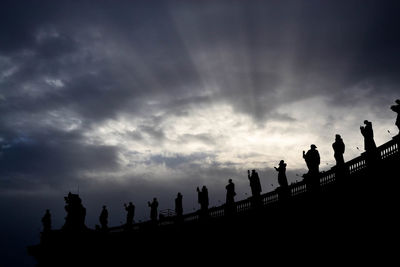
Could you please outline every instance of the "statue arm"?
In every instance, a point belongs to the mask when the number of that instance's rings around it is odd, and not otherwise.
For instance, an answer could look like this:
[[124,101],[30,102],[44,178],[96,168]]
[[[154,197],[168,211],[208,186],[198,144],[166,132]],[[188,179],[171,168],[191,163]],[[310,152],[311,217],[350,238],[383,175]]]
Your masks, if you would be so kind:
[[400,105],[394,105],[390,107],[392,111],[399,113],[400,111]]

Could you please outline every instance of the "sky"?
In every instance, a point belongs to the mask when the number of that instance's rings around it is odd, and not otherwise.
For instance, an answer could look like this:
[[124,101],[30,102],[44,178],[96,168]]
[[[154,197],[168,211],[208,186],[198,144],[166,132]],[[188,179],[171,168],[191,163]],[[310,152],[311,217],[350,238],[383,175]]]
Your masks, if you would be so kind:
[[241,1],[237,0],[221,1],[104,1],[16,1],[0,2],[0,214],[0,259],[8,266],[32,266],[32,260],[25,254],[25,246],[38,243],[42,217],[47,207],[51,210],[54,228],[61,228],[65,215],[63,198],[68,192],[79,193],[87,210],[86,224],[91,227],[97,224],[102,205],[108,205],[110,225],[119,225],[126,219],[122,204],[131,201],[136,205],[135,221],[148,220],[149,214],[148,201],[157,196],[161,209],[173,208],[176,192],[183,192],[185,213],[198,209],[195,187],[205,185],[209,188],[210,206],[218,206],[225,201],[225,186],[231,177],[236,185],[237,200],[250,196],[247,169],[258,169],[264,193],[277,188],[277,174],[274,168],[282,159],[286,161],[289,182],[296,182],[307,169],[301,153],[315,143],[321,155],[321,170],[329,170],[335,163],[331,146],[337,133],[341,135],[346,145],[345,160],[350,160],[363,152],[363,141],[359,128],[365,119],[372,121],[377,145],[388,142],[398,131],[394,123],[396,115],[389,108],[399,96],[400,70],[399,1]]

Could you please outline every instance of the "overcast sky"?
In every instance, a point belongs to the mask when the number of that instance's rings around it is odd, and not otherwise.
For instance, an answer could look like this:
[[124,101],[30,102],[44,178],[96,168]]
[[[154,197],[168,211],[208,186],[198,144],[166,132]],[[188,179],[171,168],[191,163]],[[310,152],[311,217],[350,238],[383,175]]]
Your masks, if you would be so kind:
[[389,108],[399,96],[400,70],[399,3],[392,1],[186,1],[35,1],[0,1],[0,178],[1,246],[8,246],[8,262],[16,259],[26,242],[37,242],[41,219],[46,208],[51,208],[55,228],[61,227],[65,216],[63,197],[70,191],[79,192],[88,211],[87,224],[94,228],[103,203],[109,206],[110,224],[117,225],[125,220],[122,203],[132,201],[137,207],[136,220],[148,219],[149,212],[146,202],[158,196],[161,209],[172,208],[177,191],[183,192],[185,213],[197,208],[195,188],[206,184],[209,189],[211,206],[224,201],[225,185],[230,177],[234,180],[239,200],[249,196],[247,169],[259,169],[264,193],[277,187],[275,167],[282,158],[288,163],[288,182],[299,181],[306,168],[301,153],[315,143],[321,155],[321,170],[328,170],[334,165],[332,145],[335,134],[341,134],[346,144],[345,160],[353,159],[363,151],[363,142],[359,127],[365,119],[372,121],[377,145],[387,142],[398,131],[394,125],[395,115]]

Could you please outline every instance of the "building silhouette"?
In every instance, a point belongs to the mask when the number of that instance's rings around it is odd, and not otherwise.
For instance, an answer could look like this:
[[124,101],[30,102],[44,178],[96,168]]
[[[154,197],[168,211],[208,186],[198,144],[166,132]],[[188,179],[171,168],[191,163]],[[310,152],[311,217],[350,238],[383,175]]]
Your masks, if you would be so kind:
[[38,262],[38,266],[69,266],[109,264],[111,266],[122,266],[131,261],[132,265],[146,260],[156,264],[174,263],[178,259],[188,258],[208,262],[216,259],[230,263],[236,262],[232,257],[254,260],[263,255],[274,255],[283,261],[291,253],[299,253],[308,259],[313,260],[327,252],[331,252],[330,257],[355,256],[355,249],[367,252],[374,248],[376,253],[383,249],[387,253],[392,246],[384,239],[393,235],[398,227],[397,213],[398,209],[397,190],[400,168],[400,139],[399,135],[388,142],[376,148],[376,157],[372,163],[366,152],[351,160],[324,172],[320,172],[316,177],[319,191],[311,190],[305,180],[287,186],[284,198],[279,190],[265,193],[259,196],[260,206],[253,206],[251,197],[230,203],[234,206],[235,214],[226,209],[226,205],[206,209],[204,204],[200,212],[185,214],[178,212],[157,221],[134,223],[128,232],[124,225],[111,227],[106,231],[95,230],[84,227],[84,209],[78,195],[70,195],[77,211],[65,228],[57,230],[47,230],[42,233],[40,244],[28,247],[28,251]]

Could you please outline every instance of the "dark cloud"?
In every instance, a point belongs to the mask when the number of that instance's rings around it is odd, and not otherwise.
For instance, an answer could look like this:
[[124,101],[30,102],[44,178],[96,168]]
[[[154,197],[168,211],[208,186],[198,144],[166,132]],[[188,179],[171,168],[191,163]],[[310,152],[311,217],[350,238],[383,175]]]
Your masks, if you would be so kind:
[[117,151],[116,147],[100,145],[90,145],[83,142],[80,133],[73,132],[67,133],[60,131],[52,130],[30,136],[20,137],[9,140],[3,140],[1,143],[2,148],[0,158],[1,162],[0,171],[2,190],[13,189],[20,189],[29,191],[44,185],[49,185],[59,189],[77,182],[82,173],[87,172],[91,172],[116,170],[118,166],[117,159]]
[[[16,51],[32,51],[35,55],[28,57],[19,56],[20,69],[5,85],[19,88],[22,82],[33,83],[45,75],[58,75],[67,84],[60,92],[47,94],[40,102],[53,108],[55,104],[75,110],[85,118],[96,121],[116,116],[119,112],[127,111],[139,114],[147,107],[142,103],[149,99],[158,99],[172,106],[176,98],[198,104],[198,100],[207,80],[213,79],[219,89],[212,97],[213,101],[228,102],[236,111],[246,113],[258,120],[266,120],[279,105],[316,95],[326,95],[336,99],[338,104],[346,101],[342,94],[354,95],[351,87],[366,81],[379,84],[382,90],[393,91],[392,87],[398,85],[399,60],[396,52],[399,42],[397,31],[398,19],[393,10],[397,10],[397,4],[389,1],[379,5],[371,1],[365,3],[351,2],[341,5],[332,2],[323,5],[317,2],[306,3],[280,2],[232,2],[228,7],[225,2],[190,3],[168,2],[158,5],[140,3],[135,5],[125,2],[115,6],[103,1],[91,7],[84,1],[81,5],[61,3],[57,5],[45,2],[42,7],[33,6],[28,16],[26,9],[31,6],[13,5],[9,9],[16,14],[4,16],[2,25],[8,29],[15,29],[18,25],[25,30],[17,31],[22,37],[5,34],[6,41]],[[211,74],[199,74],[196,54],[203,52],[207,55],[216,48],[219,54],[215,54],[216,65],[209,64]],[[25,98],[22,103],[27,109],[39,101]],[[104,49],[111,49],[115,57],[107,57],[108,51],[96,48],[98,43],[105,43]],[[78,57],[75,61],[59,60],[64,57]],[[90,37],[90,31],[98,31],[98,37]],[[296,88],[284,91],[285,87]]]

